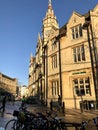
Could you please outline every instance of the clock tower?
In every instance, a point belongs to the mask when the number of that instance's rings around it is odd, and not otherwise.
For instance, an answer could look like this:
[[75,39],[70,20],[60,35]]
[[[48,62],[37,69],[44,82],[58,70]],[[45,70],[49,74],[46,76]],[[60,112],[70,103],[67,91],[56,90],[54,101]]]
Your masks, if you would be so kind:
[[48,39],[49,39],[49,36],[51,32],[52,27],[53,28],[58,29],[59,27],[56,17],[54,14],[54,12],[52,8],[52,5],[51,0],[49,0],[48,5],[48,9],[47,9],[45,18],[43,20],[43,25],[42,32],[43,36],[44,44],[46,44]]

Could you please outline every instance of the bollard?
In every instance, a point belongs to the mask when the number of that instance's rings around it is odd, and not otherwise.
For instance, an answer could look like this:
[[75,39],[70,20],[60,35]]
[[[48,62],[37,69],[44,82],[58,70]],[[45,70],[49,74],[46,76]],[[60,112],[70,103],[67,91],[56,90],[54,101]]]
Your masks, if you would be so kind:
[[65,113],[65,103],[63,101],[62,108],[62,112]]
[[50,104],[50,110],[52,111],[53,110],[52,101],[51,99]]
[[46,108],[47,106],[47,99],[46,101]]

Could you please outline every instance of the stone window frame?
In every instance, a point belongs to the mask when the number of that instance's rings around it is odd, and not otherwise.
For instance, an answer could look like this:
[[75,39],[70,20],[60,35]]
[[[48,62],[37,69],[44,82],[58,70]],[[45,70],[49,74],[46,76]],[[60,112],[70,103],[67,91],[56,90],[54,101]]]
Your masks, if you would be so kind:
[[52,69],[57,68],[57,54],[55,54],[51,56],[52,65]]
[[91,91],[90,78],[88,77],[81,77],[77,78],[74,78],[72,82],[73,82],[74,94],[77,96],[84,96],[88,95],[91,96]]
[[77,39],[83,36],[82,27],[82,25],[80,24],[78,25],[77,25],[71,28],[72,36],[72,40]]
[[51,89],[52,96],[57,96],[58,94],[59,81],[57,80],[53,80],[51,83],[52,86]]
[[84,44],[80,45],[76,47],[72,48],[73,52],[73,59],[74,63],[81,62],[82,62],[86,61],[85,52]]
[[52,51],[56,50],[58,45],[57,46],[58,42],[54,37],[51,41],[52,41],[51,45]]

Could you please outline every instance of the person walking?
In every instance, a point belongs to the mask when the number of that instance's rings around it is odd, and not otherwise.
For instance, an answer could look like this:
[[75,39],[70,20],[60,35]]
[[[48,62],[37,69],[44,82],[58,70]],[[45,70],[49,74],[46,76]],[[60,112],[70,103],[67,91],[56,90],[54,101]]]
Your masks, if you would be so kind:
[[0,104],[1,106],[2,99],[2,95],[0,95]]
[[14,105],[15,99],[16,98],[12,95],[11,97],[12,105]]
[[26,103],[26,99],[25,96],[23,96],[22,101],[21,107],[22,106],[23,108]]
[[62,100],[60,95],[58,95],[58,106],[59,112],[61,110],[62,106]]
[[3,113],[5,110],[6,98],[6,96],[4,96],[2,100],[2,106],[0,107],[0,111],[2,108]]

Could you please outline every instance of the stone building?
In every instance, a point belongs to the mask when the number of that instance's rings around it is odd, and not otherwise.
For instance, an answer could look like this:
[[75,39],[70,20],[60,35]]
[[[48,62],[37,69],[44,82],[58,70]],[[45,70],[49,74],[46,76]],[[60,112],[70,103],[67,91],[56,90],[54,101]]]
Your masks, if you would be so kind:
[[[74,11],[69,19],[67,23],[60,28],[59,27],[56,17],[52,8],[52,5],[51,0],[49,0],[48,7],[45,18],[43,19],[42,36],[42,38],[38,33],[38,41],[36,49],[36,53],[34,57],[32,68],[34,69],[30,72],[32,75],[32,81],[31,90],[35,91],[36,95],[39,99],[44,100],[47,104],[49,106],[50,101],[57,102],[58,98],[58,95],[60,95],[63,103],[64,103],[66,108],[76,108],[91,109],[91,107],[95,108],[98,107],[98,87],[97,83],[98,75],[97,69],[98,65],[97,50],[98,52],[98,5],[96,5],[93,9],[82,15]],[[30,81],[30,74],[29,76],[29,83]]]
[[16,96],[18,83],[16,78],[12,78],[4,74],[0,73],[0,93],[3,94],[10,94]]
[[32,56],[32,53],[30,56],[29,69],[29,74],[28,83],[28,87],[29,93],[28,93],[30,97],[32,95],[32,91],[33,79],[33,72],[34,64],[33,64],[35,59],[36,58]]

